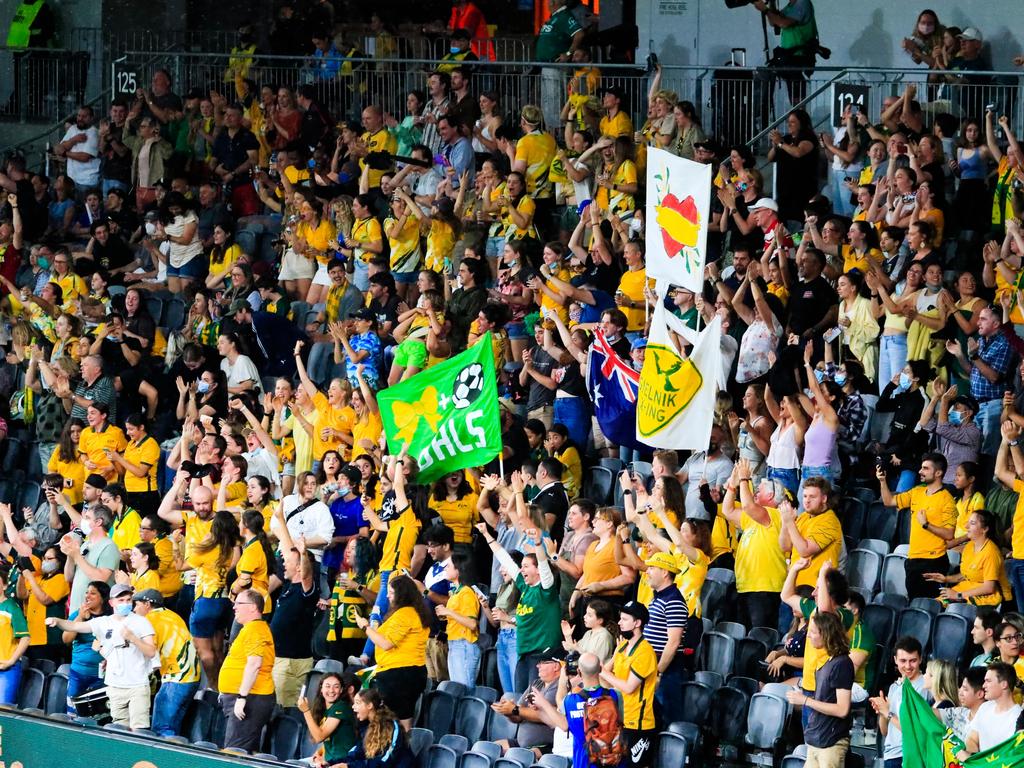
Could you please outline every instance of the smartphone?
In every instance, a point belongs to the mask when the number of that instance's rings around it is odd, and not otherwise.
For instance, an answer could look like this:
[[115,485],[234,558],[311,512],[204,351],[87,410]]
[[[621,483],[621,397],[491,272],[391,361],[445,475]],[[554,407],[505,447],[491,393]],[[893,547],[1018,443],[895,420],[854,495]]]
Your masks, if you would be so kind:
[[298,698],[305,698],[307,690],[307,684],[303,684],[300,689],[299,695]]
[[478,586],[474,585],[471,588],[478,598],[482,603],[488,603],[489,601],[487,597]]
[[840,333],[840,329],[837,327],[833,327],[824,333],[823,336],[824,341],[830,343],[838,337]]
[[860,110],[859,106],[857,105],[851,105],[851,107],[850,111],[851,115],[855,115],[859,114]]

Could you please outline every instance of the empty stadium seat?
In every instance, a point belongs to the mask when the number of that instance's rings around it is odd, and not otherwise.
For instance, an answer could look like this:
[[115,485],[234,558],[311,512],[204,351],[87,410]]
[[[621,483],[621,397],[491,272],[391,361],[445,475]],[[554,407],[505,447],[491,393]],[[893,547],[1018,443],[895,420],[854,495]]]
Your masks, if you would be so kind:
[[917,638],[923,649],[928,647],[931,634],[932,614],[922,609],[916,608],[906,608],[898,615],[896,634],[897,638],[909,635]]
[[458,703],[455,719],[455,731],[463,736],[471,743],[480,739],[486,732],[488,717],[491,711],[489,704],[480,698],[472,697],[463,697]]
[[708,709],[713,691],[709,686],[696,682],[687,682],[682,684],[682,712],[673,716],[678,720],[703,725],[708,715]]
[[897,613],[894,609],[886,605],[872,603],[867,605],[861,617],[861,621],[870,629],[876,641],[886,646],[891,642],[896,623]]
[[718,632],[711,632],[704,635],[702,645],[702,668],[719,673],[725,677],[732,673],[735,657],[735,651],[736,641],[728,635]]
[[669,732],[662,732],[659,736],[656,757],[654,761],[654,766],[686,766],[688,758],[688,750],[687,741],[680,735]]
[[883,560],[883,555],[875,551],[858,548],[849,553],[847,569],[847,576],[850,587],[863,589],[869,594],[873,594],[877,591],[881,575]]
[[887,594],[906,595],[905,557],[895,554],[885,556],[882,569],[881,590]]
[[42,701],[46,678],[42,671],[34,668],[30,668],[22,671],[20,685],[17,700],[18,709],[38,708]]
[[942,613],[934,617],[931,636],[931,654],[932,658],[947,660],[958,666],[961,661],[967,645],[971,624],[964,616],[948,613]]

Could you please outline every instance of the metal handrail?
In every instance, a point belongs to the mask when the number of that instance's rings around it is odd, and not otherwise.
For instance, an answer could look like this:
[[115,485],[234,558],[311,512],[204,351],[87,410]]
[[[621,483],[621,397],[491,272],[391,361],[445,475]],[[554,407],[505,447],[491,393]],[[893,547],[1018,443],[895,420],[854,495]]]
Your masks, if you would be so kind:
[[790,108],[787,113],[769,122],[763,129],[745,143],[749,147],[757,146],[756,145],[762,137],[768,134],[785,120],[787,115],[794,110],[803,108],[810,104],[816,98],[837,82],[840,78],[847,74],[846,69],[837,73],[831,78]]

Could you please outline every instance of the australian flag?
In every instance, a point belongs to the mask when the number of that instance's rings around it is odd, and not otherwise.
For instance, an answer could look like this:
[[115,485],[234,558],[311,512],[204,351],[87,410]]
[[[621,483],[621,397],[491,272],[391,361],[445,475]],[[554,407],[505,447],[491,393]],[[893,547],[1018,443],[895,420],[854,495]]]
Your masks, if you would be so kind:
[[587,387],[592,400],[594,413],[605,436],[614,444],[641,451],[651,451],[649,447],[636,440],[636,411],[640,372],[633,369],[631,365],[616,354],[601,331],[595,331],[595,339],[590,349],[587,373]]

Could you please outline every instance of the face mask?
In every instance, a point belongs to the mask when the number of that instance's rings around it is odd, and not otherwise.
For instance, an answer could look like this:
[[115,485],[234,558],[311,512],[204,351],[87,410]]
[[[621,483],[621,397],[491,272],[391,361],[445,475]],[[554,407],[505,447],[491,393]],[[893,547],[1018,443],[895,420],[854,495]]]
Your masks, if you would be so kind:
[[129,615],[132,611],[132,605],[129,603],[122,603],[115,606],[114,611],[116,615],[123,617]]
[[902,371],[899,377],[899,382],[898,387],[901,391],[905,391],[909,389],[912,383],[912,380],[910,376]]
[[197,392],[202,393],[207,393],[210,388],[210,383],[204,380],[199,380],[197,383]]
[[57,571],[59,566],[59,562],[51,560],[49,561],[44,561],[41,566],[42,572],[46,574],[53,573]]
[[84,536],[88,537],[91,533],[92,529],[91,523],[84,519],[80,519],[79,527],[82,532]]
[[634,630],[630,629],[631,630],[624,630],[620,629],[620,636],[626,639],[631,639],[634,635]]
[[819,369],[815,369],[814,372],[815,377],[818,383],[824,382],[825,377],[825,372]]
[[148,222],[145,225],[147,235],[151,237],[155,235],[157,230],[155,224]]
[[935,28],[933,24],[929,23],[921,23],[918,27],[919,33],[926,36],[933,33]]
[[456,46],[451,46],[450,49],[450,53],[455,54],[459,53],[460,52],[460,48]]
[[631,233],[635,234],[639,234],[642,229],[642,221],[635,217],[629,221],[629,229]]
[[46,270],[50,268],[50,263],[47,257],[39,256],[37,259],[37,263],[40,269]]
[[338,491],[339,495],[344,496],[342,497],[349,495],[351,489],[347,486],[339,486]]
[[570,309],[569,315],[571,322],[579,322],[582,314],[582,309],[578,307],[573,307],[575,308]]
[[950,423],[954,425],[960,425],[963,420],[961,412],[956,410],[951,410],[948,414],[948,418]]
[[847,380],[847,373],[840,372],[835,375],[834,380],[837,385],[841,386],[845,386]]

